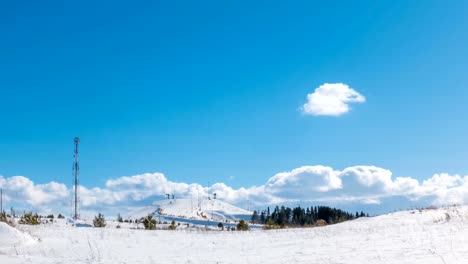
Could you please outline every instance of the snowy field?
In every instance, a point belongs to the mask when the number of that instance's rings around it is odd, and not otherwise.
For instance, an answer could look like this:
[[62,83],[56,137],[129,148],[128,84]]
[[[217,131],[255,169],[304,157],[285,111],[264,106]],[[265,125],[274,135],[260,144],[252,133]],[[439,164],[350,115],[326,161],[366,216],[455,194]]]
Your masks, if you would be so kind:
[[363,218],[339,224],[314,228],[273,230],[266,231],[260,230],[244,232],[234,231],[207,231],[192,229],[183,229],[174,231],[158,230],[154,231],[138,230],[123,227],[119,229],[111,226],[104,228],[78,228],[63,224],[47,224],[36,226],[17,226],[18,231],[0,222],[0,263],[194,263],[425,263],[468,263],[468,207],[452,207],[444,209],[400,212],[371,218]]

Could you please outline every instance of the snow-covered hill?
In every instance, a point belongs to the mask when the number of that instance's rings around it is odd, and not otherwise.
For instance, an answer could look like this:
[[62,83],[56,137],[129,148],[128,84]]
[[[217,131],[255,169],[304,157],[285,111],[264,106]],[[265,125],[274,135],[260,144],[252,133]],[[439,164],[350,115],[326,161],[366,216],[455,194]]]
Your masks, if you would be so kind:
[[[161,230],[151,231],[122,228],[118,229],[111,225],[107,228],[75,228],[62,222],[37,226],[17,226],[22,233],[18,233],[5,225],[0,225],[0,263],[231,263],[412,263],[416,264],[445,263],[468,263],[468,207],[451,207],[442,209],[405,211],[369,218],[364,218],[324,227],[275,230],[259,230],[247,232],[217,231],[205,231],[190,229],[182,229],[173,231]],[[30,234],[25,241],[31,241],[30,237],[34,237],[34,243],[23,243],[23,233]]]
[[248,219],[252,216],[252,212],[245,210],[218,199],[204,199],[199,201],[196,199],[193,200],[189,199],[166,199],[154,202],[152,206],[141,208],[131,213],[126,217],[131,219],[143,217],[149,214],[158,214],[168,216],[172,216],[180,218],[193,219],[220,221],[231,220]]

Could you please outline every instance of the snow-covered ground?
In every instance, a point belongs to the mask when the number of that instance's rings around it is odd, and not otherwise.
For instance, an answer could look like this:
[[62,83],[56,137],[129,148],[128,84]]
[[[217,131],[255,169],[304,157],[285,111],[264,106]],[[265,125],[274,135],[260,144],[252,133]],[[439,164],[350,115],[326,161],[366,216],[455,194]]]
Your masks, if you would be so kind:
[[126,226],[118,229],[111,225],[107,228],[79,228],[66,225],[65,222],[35,226],[17,226],[20,233],[0,222],[0,263],[232,263],[425,263],[468,263],[468,207],[452,207],[442,209],[404,211],[376,217],[359,219],[339,224],[322,227],[263,231],[259,230],[244,232],[234,231],[205,231],[198,229],[182,229],[174,231],[162,230],[151,231],[131,229]]

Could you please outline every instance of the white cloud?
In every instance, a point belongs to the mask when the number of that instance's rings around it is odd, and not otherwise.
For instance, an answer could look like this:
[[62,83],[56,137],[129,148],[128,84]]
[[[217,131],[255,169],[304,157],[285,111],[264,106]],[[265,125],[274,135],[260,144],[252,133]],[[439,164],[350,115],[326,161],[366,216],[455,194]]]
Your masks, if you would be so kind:
[[[216,183],[211,186],[205,186],[195,183],[171,182],[163,173],[148,173],[131,176],[125,176],[108,180],[103,188],[96,187],[92,188],[80,186],[81,210],[89,212],[106,210],[113,213],[127,211],[134,207],[151,204],[154,200],[163,199],[165,193],[173,193],[178,197],[207,197],[209,193],[217,193],[217,197],[233,204],[242,205],[248,200],[254,205],[261,206],[285,203],[298,203],[307,204],[330,203],[337,206],[345,204],[362,205],[375,205],[384,206],[398,203],[399,208],[410,207],[412,203],[420,202],[430,205],[468,204],[468,176],[450,175],[445,173],[437,174],[421,182],[411,177],[398,177],[394,178],[390,170],[374,166],[355,166],[337,170],[330,167],[320,166],[304,166],[274,175],[263,185],[235,189],[223,183]],[[71,198],[72,190],[63,184],[54,182],[43,184],[37,184],[23,176],[15,176],[8,178],[0,176],[0,186],[4,191],[4,205],[11,204],[23,204],[27,210],[35,210],[46,213],[51,211],[56,212],[66,213],[71,211]],[[401,200],[408,203],[401,205]],[[391,210],[396,208],[386,208]]]
[[317,192],[318,193],[326,192],[332,190],[341,188],[342,184],[341,180],[338,176],[338,172],[329,167],[321,166],[304,166],[288,172],[279,173],[269,179],[265,186],[266,190],[274,194],[283,195],[303,196],[306,197],[311,193]]
[[302,107],[303,113],[317,116],[321,115],[326,116],[338,116],[346,113],[350,111],[349,103],[362,103],[366,101],[365,97],[344,83],[326,83],[316,88],[314,92],[307,95],[307,102]]
[[15,176],[8,178],[4,178],[0,175],[0,186],[3,190],[3,197],[4,203],[19,201],[26,203],[32,207],[39,208],[47,207],[50,204],[61,204],[68,196],[68,188],[63,184],[52,182],[45,184],[35,184],[28,178],[21,176]]

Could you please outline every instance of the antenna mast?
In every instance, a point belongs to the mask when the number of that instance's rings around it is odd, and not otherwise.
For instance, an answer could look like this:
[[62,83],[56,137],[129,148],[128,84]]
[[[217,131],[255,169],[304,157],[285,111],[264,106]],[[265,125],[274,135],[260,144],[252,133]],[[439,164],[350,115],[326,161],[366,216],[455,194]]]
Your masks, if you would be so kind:
[[80,141],[79,137],[75,137],[74,140],[75,149],[74,150],[74,164],[73,168],[74,176],[74,213],[73,217],[75,220],[79,218],[78,209],[78,188],[79,180],[78,182],[79,170],[79,166],[78,145]]

